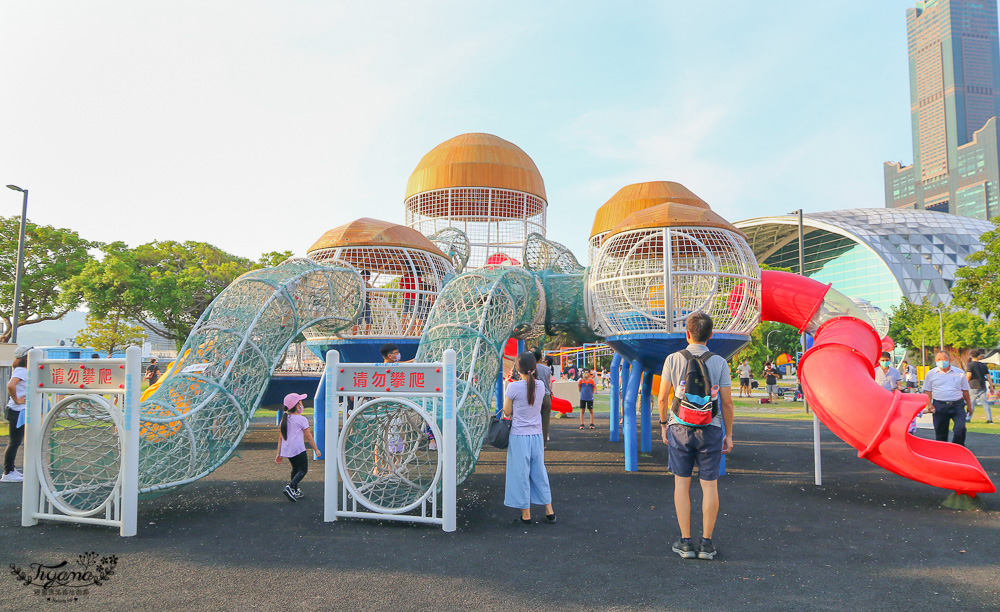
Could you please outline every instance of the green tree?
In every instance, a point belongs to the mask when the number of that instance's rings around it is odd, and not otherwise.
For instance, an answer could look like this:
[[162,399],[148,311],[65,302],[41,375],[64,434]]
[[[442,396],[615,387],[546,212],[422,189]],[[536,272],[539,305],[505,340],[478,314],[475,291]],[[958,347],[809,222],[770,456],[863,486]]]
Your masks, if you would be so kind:
[[[18,326],[22,327],[43,321],[60,319],[79,304],[79,300],[72,300],[63,294],[68,281],[82,270],[93,259],[87,250],[96,244],[83,239],[75,231],[46,225],[36,225],[29,220],[26,225],[26,233]],[[0,336],[0,341],[9,342],[11,334],[20,216],[0,217],[0,273],[0,318],[5,324],[5,330]]]
[[77,335],[75,341],[77,345],[107,351],[109,356],[117,350],[133,344],[139,344],[148,336],[141,326],[131,324],[117,311],[112,311],[105,317],[97,317],[93,313],[89,313],[86,318],[86,325]]
[[943,323],[945,350],[951,355],[951,360],[961,367],[965,367],[970,351],[975,348],[995,348],[1000,340],[1000,324],[994,321],[989,323],[980,316],[967,310],[951,310],[944,306],[940,318],[936,308],[925,298],[919,305],[904,298],[899,306],[893,308],[892,320],[889,335],[897,344],[909,349],[918,350],[922,345],[927,347],[927,354],[922,358],[926,362],[932,361],[933,353],[938,347]]
[[94,316],[105,317],[116,311],[129,320],[140,322],[159,334],[182,344],[205,309],[235,278],[251,270],[276,264],[290,256],[290,252],[264,254],[257,262],[228,253],[210,244],[199,242],[162,241],[141,245],[132,250],[122,243],[106,245],[103,261],[90,263],[72,282],[72,295],[86,301]]
[[781,353],[788,353],[794,357],[800,349],[800,338],[798,330],[792,326],[786,324],[774,322],[761,322],[751,334],[751,342],[742,349],[729,361],[734,373],[743,359],[747,359],[753,372],[758,373],[763,370],[764,363],[768,360],[775,360]]
[[989,318],[1000,309],[1000,219],[993,219],[994,224],[999,228],[984,233],[980,239],[984,246],[983,250],[971,254],[966,258],[967,262],[981,265],[961,267],[956,273],[957,279],[952,289],[955,305],[978,310]]

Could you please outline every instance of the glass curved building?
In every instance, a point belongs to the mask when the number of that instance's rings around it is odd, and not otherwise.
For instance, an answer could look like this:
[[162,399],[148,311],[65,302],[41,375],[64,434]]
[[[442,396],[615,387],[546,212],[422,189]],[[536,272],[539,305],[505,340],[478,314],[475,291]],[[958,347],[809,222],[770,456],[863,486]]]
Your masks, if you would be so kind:
[[[933,303],[949,304],[956,271],[967,264],[966,256],[983,248],[978,238],[995,227],[991,222],[942,213],[908,209],[876,208],[810,213],[803,215],[805,275],[820,281],[832,283],[834,288],[849,296],[863,298],[887,312],[904,297],[917,302],[926,297]],[[799,273],[798,248],[798,215],[785,215],[747,219],[733,224],[744,232],[759,263],[789,268]]]

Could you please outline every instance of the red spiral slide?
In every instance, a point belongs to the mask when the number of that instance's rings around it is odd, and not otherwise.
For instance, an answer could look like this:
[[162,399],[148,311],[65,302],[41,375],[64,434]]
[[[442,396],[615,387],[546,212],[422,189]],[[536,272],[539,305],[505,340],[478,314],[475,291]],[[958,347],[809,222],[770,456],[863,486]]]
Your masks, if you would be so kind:
[[891,392],[874,383],[874,364],[882,349],[879,336],[866,322],[845,314],[837,316],[837,306],[827,299],[830,286],[799,275],[774,271],[763,271],[761,276],[762,320],[788,323],[801,331],[818,323],[813,346],[800,360],[799,374],[805,396],[818,418],[836,435],[859,451],[858,455],[898,475],[933,486],[972,496],[995,492],[996,488],[972,452],[963,446],[950,443],[923,439],[908,433],[908,425],[927,404],[925,394],[902,394],[899,390]]

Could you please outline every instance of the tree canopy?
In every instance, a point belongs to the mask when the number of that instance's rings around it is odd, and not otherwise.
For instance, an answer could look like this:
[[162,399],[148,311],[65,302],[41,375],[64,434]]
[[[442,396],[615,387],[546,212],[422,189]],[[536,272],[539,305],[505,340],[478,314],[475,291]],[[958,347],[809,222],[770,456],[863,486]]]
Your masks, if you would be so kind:
[[[87,249],[96,245],[80,237],[75,231],[46,225],[36,225],[29,220],[26,225],[26,233],[18,326],[22,327],[38,322],[59,319],[79,304],[79,300],[63,294],[67,283],[93,260]],[[0,217],[0,273],[0,318],[5,324],[4,332],[0,336],[0,341],[6,342],[10,341],[13,310],[13,304],[20,221],[20,216]]]
[[970,255],[965,259],[971,263],[980,265],[962,267],[956,273],[957,279],[952,290],[955,304],[966,308],[975,309],[989,317],[1000,309],[1000,218],[992,221],[999,227],[983,234],[980,239],[984,246],[983,250]]
[[120,242],[105,246],[103,261],[89,263],[72,282],[72,296],[86,301],[93,315],[102,319],[115,312],[126,319],[140,322],[159,334],[180,344],[186,339],[200,315],[218,294],[239,276],[251,270],[276,264],[290,256],[290,252],[264,254],[257,262],[231,254],[208,243],[196,242],[157,241],[131,248]]
[[114,352],[134,344],[140,344],[147,335],[142,327],[130,323],[124,319],[118,311],[110,312],[106,317],[96,317],[93,313],[89,313],[86,318],[86,326],[80,331],[75,339],[75,343],[79,346],[88,347],[106,351],[110,357]]
[[975,348],[993,348],[1000,342],[1000,326],[995,322],[988,323],[980,316],[967,310],[943,307],[940,317],[935,307],[926,298],[918,304],[903,298],[899,306],[893,307],[889,335],[896,344],[908,349],[919,350],[923,344],[929,352],[924,357],[924,361],[929,361],[933,351],[939,347],[941,330],[943,326],[945,349],[957,364],[965,364],[970,351]]

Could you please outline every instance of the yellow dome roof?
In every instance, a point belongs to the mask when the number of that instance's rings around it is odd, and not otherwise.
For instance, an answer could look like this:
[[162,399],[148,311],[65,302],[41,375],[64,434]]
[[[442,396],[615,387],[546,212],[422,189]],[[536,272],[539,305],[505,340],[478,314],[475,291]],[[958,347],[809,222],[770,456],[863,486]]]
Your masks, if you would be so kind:
[[655,206],[634,212],[608,233],[608,237],[626,231],[638,229],[683,226],[692,227],[712,227],[724,229],[745,236],[740,230],[715,212],[707,208],[672,202],[667,202]]
[[371,218],[362,218],[328,231],[307,250],[309,254],[322,249],[344,247],[372,246],[377,247],[404,247],[422,250],[447,259],[428,239],[417,231],[405,226]]
[[470,133],[457,136],[438,145],[423,157],[409,178],[404,200],[418,193],[453,187],[490,187],[525,192],[546,199],[543,179],[532,159],[516,145],[494,135],[482,133]]
[[632,184],[622,188],[596,211],[591,237],[609,231],[617,226],[633,213],[668,202],[706,209],[710,208],[706,202],[682,185],[675,182],[658,181]]

